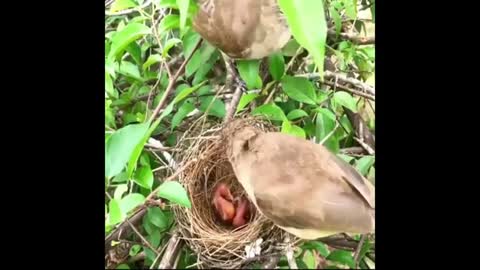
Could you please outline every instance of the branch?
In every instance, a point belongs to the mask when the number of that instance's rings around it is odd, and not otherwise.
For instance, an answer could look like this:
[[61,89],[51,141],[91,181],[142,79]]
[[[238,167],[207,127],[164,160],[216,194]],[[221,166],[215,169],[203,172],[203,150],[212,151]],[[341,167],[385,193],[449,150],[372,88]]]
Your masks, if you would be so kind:
[[[375,36],[366,37],[351,33],[339,33],[338,37],[345,40],[348,40],[356,44],[360,45],[364,45],[375,44]],[[338,38],[337,37],[336,31],[333,29],[329,29],[328,32],[328,36],[334,39]]]
[[[117,12],[115,12],[105,11],[105,15],[108,16],[115,16],[126,15],[135,12],[139,12],[139,10],[143,9],[152,3],[152,0],[147,0],[145,3],[138,7],[132,8],[133,9],[128,9]],[[105,7],[107,7],[111,5],[114,1],[108,1],[105,3]]]
[[365,241],[365,240],[367,236],[368,235],[364,234],[361,237],[360,242],[358,244],[355,252],[354,259],[356,269],[358,269],[360,257],[361,250]]
[[195,52],[200,46],[202,39],[200,39],[191,53],[184,61],[173,77],[174,78],[170,78],[169,83],[166,89],[162,98],[157,106],[154,111],[150,119],[151,123],[156,118],[159,112],[164,106],[166,103],[167,98],[173,90],[174,88],[175,83],[179,77],[184,71],[185,67],[187,63],[191,58]]
[[360,89],[371,95],[375,95],[375,88],[366,83],[354,78],[350,78],[343,74],[332,72],[328,70],[327,69],[324,73],[324,78],[329,79],[337,79],[342,82],[351,84]]
[[123,221],[115,230],[106,237],[105,242],[105,251],[107,252],[111,247],[111,242],[114,240],[119,239],[123,236],[126,235],[131,232],[131,229],[130,224],[134,225],[135,227],[141,221],[146,212],[147,212],[146,207],[142,207],[134,214],[129,218],[128,217],[129,222],[126,221],[128,220]]
[[175,229],[172,235],[172,236],[167,244],[166,250],[158,267],[158,269],[172,269],[176,268],[176,264],[177,258],[180,253],[179,254],[180,249],[182,246],[183,242],[181,242],[180,233],[179,235],[178,229]]
[[225,123],[229,122],[233,118],[243,92],[241,86],[237,86],[230,103],[229,104],[224,120]]

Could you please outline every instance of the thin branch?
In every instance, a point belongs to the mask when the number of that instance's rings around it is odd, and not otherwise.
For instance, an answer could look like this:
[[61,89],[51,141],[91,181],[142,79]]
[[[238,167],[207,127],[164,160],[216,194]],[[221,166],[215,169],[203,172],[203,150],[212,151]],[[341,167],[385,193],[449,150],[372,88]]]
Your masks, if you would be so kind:
[[361,238],[358,244],[355,252],[354,259],[356,269],[360,268],[359,267],[360,256],[361,250],[364,244],[365,240],[367,236],[366,234],[362,234]]
[[[114,240],[119,239],[124,235],[128,234],[130,231],[130,224],[134,225],[135,226],[140,222],[147,211],[146,207],[143,207],[138,209],[136,213],[135,213],[124,221],[111,233],[105,238],[105,251],[108,251],[111,247],[111,242]],[[129,220],[129,222],[126,221]]]
[[180,235],[177,229],[173,232],[172,236],[167,244],[167,247],[165,251],[161,261],[158,267],[158,269],[173,269],[174,267],[175,261],[177,260],[177,256],[180,254],[179,251],[183,243],[181,240]]
[[375,151],[367,144],[358,138],[356,137],[354,137],[354,140],[358,142],[370,155],[375,155]]
[[360,147],[351,147],[347,148],[344,148],[339,151],[342,154],[364,154],[365,152],[364,148]]
[[[366,83],[354,78],[351,78],[347,77],[343,74],[332,72],[328,70],[325,70],[324,74],[324,78],[327,79],[338,79],[339,82],[346,84],[350,84],[361,90],[370,96],[373,96],[373,100],[374,100],[375,92],[375,88]],[[307,74],[303,74],[295,75],[299,77],[304,77],[310,80],[316,80],[320,79],[320,77],[319,73],[305,73]]]
[[233,119],[234,115],[236,111],[241,97],[243,92],[241,85],[237,86],[230,103],[225,116],[224,121],[226,123]]
[[328,85],[333,87],[337,87],[337,90],[342,90],[358,96],[360,96],[370,100],[375,101],[375,96],[370,95],[360,91],[352,89],[348,87],[341,85],[333,83],[335,82],[324,81],[323,84]]
[[170,78],[169,83],[166,89],[162,98],[157,106],[154,111],[150,119],[151,123],[156,118],[160,111],[164,106],[168,97],[173,90],[174,88],[175,83],[179,77],[184,71],[185,67],[187,63],[191,58],[195,52],[200,46],[202,39],[200,39],[191,53],[184,61],[180,67],[172,78]]

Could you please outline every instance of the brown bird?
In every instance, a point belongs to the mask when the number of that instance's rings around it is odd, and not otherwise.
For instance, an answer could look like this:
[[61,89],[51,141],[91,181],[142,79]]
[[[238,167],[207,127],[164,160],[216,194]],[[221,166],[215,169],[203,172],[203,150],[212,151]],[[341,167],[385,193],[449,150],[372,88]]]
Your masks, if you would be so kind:
[[292,234],[304,239],[315,239],[339,233],[369,233],[375,231],[375,190],[372,184],[347,163],[334,155],[321,145],[285,134],[274,132],[265,133],[252,127],[244,127],[233,134],[228,143],[227,153],[237,178],[246,191],[251,201],[262,214],[273,221],[279,227]]
[[225,223],[230,224],[235,215],[235,208],[233,202],[233,197],[230,192],[230,191],[226,184],[222,183],[215,188],[213,199],[213,204],[216,211],[221,220]]
[[199,6],[199,10],[193,21],[193,27],[200,35],[212,45],[216,47],[233,59],[261,59],[284,47],[291,35],[285,19],[279,8],[276,0],[198,0]]
[[247,199],[245,198],[240,198],[236,200],[235,205],[236,206],[235,215],[232,222],[233,227],[236,228],[240,227],[246,224],[250,214],[249,203]]

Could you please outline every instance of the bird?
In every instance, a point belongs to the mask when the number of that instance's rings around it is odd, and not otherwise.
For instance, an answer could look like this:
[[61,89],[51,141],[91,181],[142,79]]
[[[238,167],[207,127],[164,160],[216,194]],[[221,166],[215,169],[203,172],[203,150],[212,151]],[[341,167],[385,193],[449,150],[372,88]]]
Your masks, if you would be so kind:
[[223,223],[227,224],[231,224],[232,221],[235,215],[235,207],[233,203],[234,199],[229,189],[226,184],[220,182],[215,188],[212,203],[215,209],[217,214]]
[[192,22],[193,28],[206,40],[212,45],[233,59],[261,59],[283,48],[290,39],[291,35],[288,25],[285,18],[278,5],[277,0],[198,0],[199,9]]
[[226,154],[237,179],[243,187],[252,203],[258,211],[269,219],[280,228],[301,239],[312,240],[343,233],[350,234],[365,234],[375,232],[375,187],[349,164],[338,157],[322,145],[300,138],[279,132],[265,132],[255,127],[249,126],[240,126],[226,138],[227,142]]
[[235,211],[235,215],[232,221],[233,228],[237,228],[247,224],[248,219],[250,214],[249,203],[247,199],[242,197],[243,198],[236,198],[235,201],[235,207],[236,207]]

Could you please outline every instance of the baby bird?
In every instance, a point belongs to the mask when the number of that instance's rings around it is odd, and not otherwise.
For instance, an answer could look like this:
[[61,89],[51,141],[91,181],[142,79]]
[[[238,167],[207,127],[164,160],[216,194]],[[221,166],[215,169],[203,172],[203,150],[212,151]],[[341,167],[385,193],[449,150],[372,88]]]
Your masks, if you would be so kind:
[[233,202],[233,197],[229,189],[226,184],[222,183],[215,188],[213,199],[213,204],[217,214],[224,223],[230,224],[235,216],[235,208]]
[[238,199],[237,197],[235,205],[236,207],[235,215],[232,222],[233,227],[236,228],[240,227],[246,224],[249,218],[250,214],[249,203],[247,199],[242,197],[242,198]]

